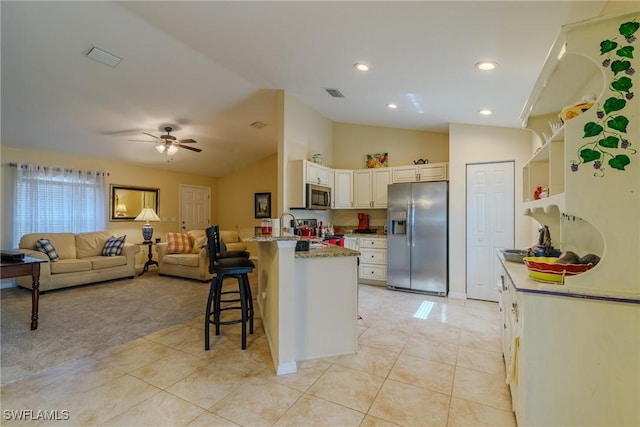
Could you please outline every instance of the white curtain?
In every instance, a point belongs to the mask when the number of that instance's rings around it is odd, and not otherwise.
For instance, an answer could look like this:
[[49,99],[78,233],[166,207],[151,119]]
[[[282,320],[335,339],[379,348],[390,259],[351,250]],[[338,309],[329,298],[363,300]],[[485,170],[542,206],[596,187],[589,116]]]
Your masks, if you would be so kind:
[[28,164],[16,164],[15,168],[14,191],[14,207],[13,211],[14,231],[13,240],[16,248],[21,236],[28,233],[67,232],[75,233],[106,230],[108,213],[107,204],[107,173],[102,172],[66,169]]

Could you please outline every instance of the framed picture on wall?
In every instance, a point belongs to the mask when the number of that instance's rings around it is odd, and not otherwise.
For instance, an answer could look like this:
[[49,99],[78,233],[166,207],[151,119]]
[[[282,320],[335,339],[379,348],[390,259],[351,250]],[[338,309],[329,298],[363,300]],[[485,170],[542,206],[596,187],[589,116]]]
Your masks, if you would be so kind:
[[254,198],[254,204],[255,218],[271,218],[271,193],[269,192],[267,193],[255,193]]

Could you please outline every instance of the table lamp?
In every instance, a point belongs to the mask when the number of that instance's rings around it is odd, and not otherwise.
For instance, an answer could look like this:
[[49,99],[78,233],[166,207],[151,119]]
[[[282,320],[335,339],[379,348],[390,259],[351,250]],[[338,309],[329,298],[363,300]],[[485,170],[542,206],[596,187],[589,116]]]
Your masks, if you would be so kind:
[[139,215],[133,221],[145,221],[145,223],[142,227],[142,231],[143,237],[145,242],[152,242],[153,228],[149,223],[150,221],[157,222],[161,220],[152,208],[143,208]]

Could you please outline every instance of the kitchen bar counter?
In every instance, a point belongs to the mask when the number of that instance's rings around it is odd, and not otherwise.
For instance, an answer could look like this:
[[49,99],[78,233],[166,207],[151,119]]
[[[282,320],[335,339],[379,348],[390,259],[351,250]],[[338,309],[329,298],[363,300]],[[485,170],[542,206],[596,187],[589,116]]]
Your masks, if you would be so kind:
[[258,242],[258,290],[257,301],[277,375],[296,372],[299,361],[346,354],[354,354],[357,350],[357,257],[360,252],[333,245],[296,252],[297,235],[247,237],[243,241]]

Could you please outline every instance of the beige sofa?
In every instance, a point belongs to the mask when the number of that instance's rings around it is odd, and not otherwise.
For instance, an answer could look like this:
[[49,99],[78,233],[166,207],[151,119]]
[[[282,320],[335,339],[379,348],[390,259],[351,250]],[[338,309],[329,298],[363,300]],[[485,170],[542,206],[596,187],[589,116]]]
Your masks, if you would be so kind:
[[[167,275],[194,279],[204,281],[209,281],[214,276],[208,272],[209,264],[206,245],[202,247],[197,248],[190,253],[168,253],[168,242],[163,242],[156,245],[155,246],[158,257],[158,271],[160,275]],[[228,250],[244,251],[248,247],[245,243],[240,241],[238,233],[234,231],[221,230],[220,235]],[[189,235],[192,245],[200,238],[206,238],[205,230],[192,230],[186,233]]]
[[[22,236],[18,250],[28,256],[48,261],[41,264],[40,283],[40,292],[44,291],[122,278],[131,278],[135,276],[135,255],[142,249],[137,245],[125,243],[119,256],[103,256],[102,252],[105,244],[112,234],[105,232],[92,232],[79,234],[67,233],[35,233]],[[36,242],[43,237],[50,240],[60,259],[55,262],[50,261],[48,255],[35,249]],[[17,285],[30,289],[32,288],[32,280],[30,276],[16,278]]]

